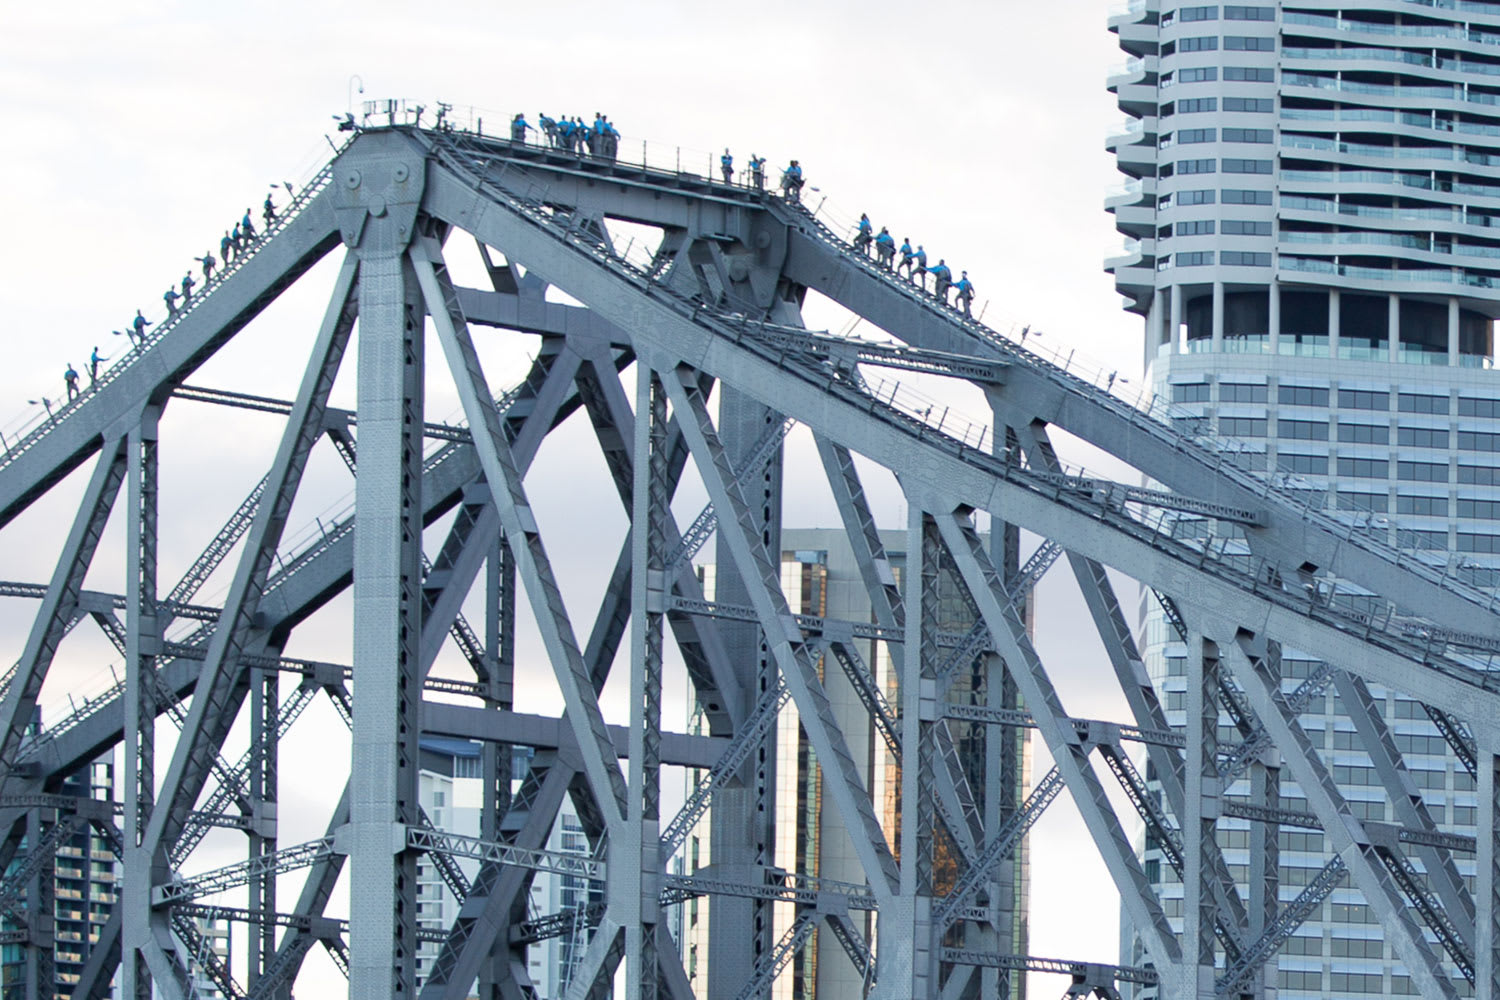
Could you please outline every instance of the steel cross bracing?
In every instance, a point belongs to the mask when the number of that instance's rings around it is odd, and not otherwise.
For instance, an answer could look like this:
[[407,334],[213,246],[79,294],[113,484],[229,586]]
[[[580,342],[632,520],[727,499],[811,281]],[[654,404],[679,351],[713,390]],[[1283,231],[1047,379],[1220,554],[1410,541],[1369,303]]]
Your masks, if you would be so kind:
[[[1487,661],[1500,633],[1490,597],[1426,557],[1389,549],[1222,459],[1222,454],[935,301],[864,259],[799,206],[759,192],[447,130],[392,128],[359,133],[265,236],[86,395],[0,458],[0,528],[76,469],[94,463],[48,584],[5,584],[0,593],[37,602],[29,637],[0,704],[0,816],[8,852],[54,802],[59,780],[122,743],[130,749],[121,902],[85,968],[80,995],[99,996],[119,965],[128,988],[185,997],[208,892],[253,930],[252,955],[203,968],[227,995],[282,998],[320,941],[360,997],[412,995],[417,940],[443,939],[422,996],[522,997],[530,988],[525,948],[558,928],[582,934],[570,997],[607,994],[622,962],[627,996],[684,998],[706,981],[690,978],[662,910],[705,895],[724,912],[787,916],[782,937],[711,921],[713,956],[747,998],[803,971],[796,959],[826,926],[872,996],[975,997],[1023,968],[1069,973],[1077,983],[1156,982],[1161,996],[1258,995],[1274,952],[1342,877],[1366,896],[1423,993],[1451,996],[1454,969],[1494,997],[1495,812],[1483,807],[1478,838],[1438,832],[1374,708],[1359,709],[1356,729],[1396,807],[1394,824],[1357,821],[1296,716],[1331,684],[1358,709],[1368,683],[1418,696],[1482,789],[1494,789],[1496,704]],[[1147,950],[1153,972],[1012,956],[1003,945],[1006,860],[1044,807],[1064,789],[1073,797]],[[286,425],[275,460],[169,592],[159,599],[156,450],[176,447],[171,413],[190,402],[232,405]],[[585,412],[629,525],[591,629],[581,633],[546,515],[534,508],[525,475],[556,425]],[[780,581],[779,515],[751,481],[794,482],[782,446],[795,427],[810,431],[874,612],[872,623],[793,613]],[[720,820],[757,796],[775,817],[774,783],[758,764],[789,702],[816,752],[829,829],[851,840],[854,879],[787,865]],[[346,255],[294,400],[252,385],[205,389],[190,384],[196,368],[341,242]],[[1025,592],[1066,554],[1131,715],[1109,723],[1069,716],[1025,629]],[[354,731],[350,781],[312,842],[280,847],[276,812],[288,774],[274,749],[322,692]],[[1189,732],[1167,725],[1104,567],[1159,591],[1183,640],[1202,644]],[[1273,872],[1276,829],[1323,828],[1337,852],[1314,884],[1285,906],[1262,890],[1243,899],[1212,839],[1219,816],[1245,818],[1270,846],[1254,863]],[[482,740],[491,777],[480,837],[432,828],[412,797],[420,732]],[[28,733],[53,662],[85,618],[126,650],[120,687]],[[325,523],[302,550],[278,554],[310,453],[326,439],[355,476],[358,517]],[[1000,767],[974,782],[954,726],[973,726],[986,740],[1033,728],[1057,763],[1029,800],[1001,807]],[[1096,750],[1183,871],[1187,936],[1167,921],[1090,759]],[[356,589],[352,665],[284,656],[299,626],[351,585]],[[514,630],[536,634],[567,709],[553,720],[515,712]],[[509,927],[535,871],[601,880],[605,903]],[[884,547],[855,459],[894,474],[910,511],[906,579]],[[873,379],[877,367],[916,371],[981,392],[995,420],[965,421]],[[1127,461],[1161,488],[1147,489],[1070,473],[1051,450],[1050,422]],[[660,719],[666,643],[680,651],[708,728],[697,743]],[[465,902],[443,932],[415,926],[414,859],[427,852]],[[82,588],[123,487],[130,563],[123,596]],[[517,330],[542,344],[516,389],[495,397],[479,342]],[[803,329],[808,292],[828,296],[894,340],[831,337]],[[875,739],[900,770],[901,858],[857,740]],[[1027,563],[999,564],[979,535],[978,511],[1044,539]],[[445,366],[463,402],[466,427],[424,418],[422,379]],[[444,259],[460,229],[479,242],[492,289],[456,287]],[[584,819],[593,853],[567,856],[544,848],[565,797]],[[933,598],[945,573],[976,613],[971,630],[938,631]],[[199,849],[210,827],[245,833],[246,860],[205,871]],[[1286,695],[1275,671],[1280,641],[1330,665]],[[712,503],[680,530],[669,502],[690,461]],[[354,412],[327,403],[355,323],[361,331]],[[612,728],[600,697],[616,658],[629,665],[631,711]],[[715,532],[720,544],[724,600],[706,600],[691,563]],[[682,764],[703,774],[678,815],[660,815],[665,768]],[[536,748],[520,793],[500,792],[498,747]],[[648,261],[610,237],[615,218],[663,233]],[[989,684],[955,700],[953,679],[972,668],[1014,683],[1024,708]],[[675,870],[705,827],[733,861]],[[1283,768],[1311,793],[1307,815],[1282,809],[1274,788]],[[1357,614],[1335,597],[1327,578],[1383,598],[1382,612]],[[475,680],[428,675],[450,635]],[[459,612],[482,571],[489,608],[482,636]],[[347,927],[322,915],[347,870],[355,916]],[[765,410],[760,424],[714,415],[714,392]],[[233,577],[219,606],[189,603],[232,556]],[[1119,741],[1143,745],[1162,789],[1158,800]],[[1452,851],[1476,851],[1482,864],[1472,892],[1453,868]],[[945,895],[930,876],[939,844],[959,867]],[[423,553],[420,528],[454,512],[441,549]],[[276,875],[307,871],[301,892],[278,908]],[[156,749],[152,719],[165,713],[183,729]],[[417,330],[430,323],[443,356],[424,356]],[[229,750],[247,708],[250,748]],[[1217,744],[1221,710],[1240,742]],[[1223,794],[1243,774],[1252,795]],[[20,900],[37,881],[5,883]],[[46,966],[46,936],[27,943]],[[1202,520],[1224,531],[1179,531]]]

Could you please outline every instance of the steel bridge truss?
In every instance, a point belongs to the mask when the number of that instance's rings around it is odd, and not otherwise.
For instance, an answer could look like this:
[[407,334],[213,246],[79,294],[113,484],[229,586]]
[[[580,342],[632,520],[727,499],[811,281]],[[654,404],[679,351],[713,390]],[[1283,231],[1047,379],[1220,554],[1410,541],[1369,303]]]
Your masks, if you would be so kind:
[[[1152,982],[1168,997],[1266,996],[1278,948],[1339,884],[1358,889],[1423,996],[1500,996],[1499,700],[1489,668],[1500,625],[1489,598],[1443,566],[1384,546],[1224,461],[1223,455],[950,309],[867,261],[797,204],[743,188],[455,132],[396,127],[358,133],[261,239],[82,398],[0,458],[0,526],[8,525],[76,469],[88,477],[49,582],[4,584],[4,593],[39,605],[0,704],[0,899],[27,950],[31,997],[52,965],[48,846],[87,822],[108,830],[122,860],[121,896],[73,995],[187,998],[199,973],[234,997],[287,998],[313,945],[324,947],[358,998],[415,996],[418,942],[438,944],[420,997],[532,997],[526,947],[561,933],[583,934],[568,997],[644,997],[761,997],[825,931],[875,997],[1001,996],[1026,968],[1073,974],[1072,996]],[[1043,810],[1065,792],[1081,815],[1147,954],[1143,969],[1011,955],[1016,850]],[[165,406],[242,406],[286,420],[271,467],[166,597],[158,596],[158,450]],[[578,412],[594,430],[629,526],[593,622],[577,620],[528,494],[527,471],[553,429]],[[343,259],[293,400],[187,384],[201,363],[328,254]],[[807,473],[826,478],[875,612],[871,623],[799,615],[781,587],[781,495]],[[1065,557],[1107,654],[1094,682],[1116,681],[1131,717],[1112,722],[1071,717],[1025,626],[1029,587]],[[793,705],[859,877],[837,879],[776,863],[773,741]],[[1480,787],[1476,838],[1438,831],[1368,690],[1371,683],[1421,699]],[[315,840],[281,843],[279,741],[320,697],[350,726],[349,776]],[[1170,728],[1105,567],[1155,589],[1189,651],[1188,728]],[[478,838],[434,829],[417,802],[422,734],[480,740],[485,794]],[[126,658],[123,682],[37,732],[30,724],[63,640],[84,621],[99,626]],[[1360,820],[1298,716],[1335,688],[1392,803],[1393,823]],[[355,476],[355,513],[290,551],[286,522],[312,452],[325,438]],[[351,664],[284,657],[298,625],[352,585]],[[534,630],[566,707],[559,719],[516,712],[516,632]],[[1053,424],[1123,459],[1161,487],[1149,490],[1069,472],[1051,448]],[[57,794],[64,777],[117,747],[125,761],[121,814]],[[1296,894],[1277,885],[1279,830],[1323,830],[1328,865]],[[602,885],[600,905],[527,917],[527,888],[538,870]],[[952,381],[990,410],[976,423],[905,396],[881,369]],[[864,480],[873,469],[893,474],[908,509],[902,562],[885,549]],[[127,526],[123,595],[82,589],[106,523],[120,507]],[[801,307],[812,290],[892,335],[880,343],[806,331]],[[449,929],[418,928],[416,863],[429,856],[463,906]],[[668,653],[685,665],[704,724],[698,735],[664,727],[662,681]],[[1183,917],[1170,921],[1127,831],[1137,820],[1183,882]],[[709,899],[707,976],[690,981],[669,909]],[[203,958],[193,918],[243,921],[252,944],[235,969]],[[484,370],[479,347],[497,328],[538,338],[530,368],[515,379]],[[1019,796],[1016,730],[1034,730],[1055,763],[1027,798]],[[1226,817],[1251,826],[1249,894],[1232,877],[1215,834]],[[479,244],[491,288],[455,285],[444,253],[462,232]],[[452,378],[464,425],[424,421],[424,384],[435,370]],[[592,854],[549,853],[546,842],[565,798],[582,818]],[[628,670],[629,718],[611,727],[599,700],[617,657]],[[683,528],[671,507],[690,462],[712,503]],[[899,830],[872,790],[871,746],[894,761]],[[1329,664],[1295,691],[1279,674],[1283,642]],[[214,828],[245,837],[243,861],[207,865],[200,845]],[[663,765],[700,775],[680,814],[663,808]],[[792,427],[811,432],[821,468],[793,470],[781,448]],[[328,402],[357,325],[354,412]],[[973,611],[967,633],[938,629],[944,580]],[[471,682],[429,675],[449,637],[474,673]],[[707,600],[691,562],[712,537],[718,546],[715,596]],[[1329,582],[1360,587],[1384,612],[1352,611]],[[661,234],[644,254],[610,234],[626,224]],[[231,582],[216,604],[192,603],[221,565]],[[525,781],[511,791],[511,746],[533,748]],[[1305,792],[1307,813],[1281,807],[1283,771]],[[701,835],[713,864],[685,868],[684,844]],[[345,874],[352,921],[324,914]],[[458,611],[477,587],[486,612],[476,629]],[[230,730],[245,718],[250,749],[227,758]],[[448,517],[442,544],[424,553],[422,527]],[[1477,859],[1472,890],[1458,874],[1456,854]],[[1045,540],[1023,564],[1018,528]],[[878,648],[895,675],[887,685],[872,670]],[[44,849],[13,866],[23,840]],[[181,735],[157,742],[163,715]]]

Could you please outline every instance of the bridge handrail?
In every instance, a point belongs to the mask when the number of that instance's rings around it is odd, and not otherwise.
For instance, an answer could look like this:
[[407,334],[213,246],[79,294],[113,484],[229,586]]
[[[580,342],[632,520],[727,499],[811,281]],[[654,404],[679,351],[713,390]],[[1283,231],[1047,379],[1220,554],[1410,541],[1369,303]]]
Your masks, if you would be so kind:
[[0,472],[31,449],[77,410],[85,400],[135,366],[149,349],[206,301],[210,295],[266,245],[272,236],[286,228],[326,188],[332,177],[336,155],[299,189],[274,222],[261,233],[258,239],[248,241],[231,262],[223,262],[212,279],[204,282],[201,290],[161,321],[149,328],[121,361],[104,369],[96,380],[76,397],[15,441],[8,441],[0,458]]
[[[1105,406],[1143,430],[1220,475],[1269,500],[1280,501],[1297,509],[1300,515],[1365,550],[1470,599],[1487,610],[1495,610],[1495,594],[1457,575],[1466,568],[1452,561],[1448,550],[1416,533],[1397,531],[1410,544],[1397,546],[1350,531],[1351,526],[1310,503],[1312,498],[1326,496],[1326,486],[1296,491],[1278,484],[1270,475],[1260,477],[1239,467],[1229,456],[1247,451],[1239,440],[1203,434],[1184,434],[1171,421],[1202,420],[1202,415],[1176,406],[1154,393],[1133,403],[1108,387],[1099,387],[1071,371],[1069,363],[1059,365],[951,307],[941,312],[943,318],[1003,353],[1009,359],[1045,374],[1055,385]],[[930,310],[938,309],[928,296],[916,294],[917,289],[855,249],[799,202],[776,198],[776,203],[795,211],[799,220],[811,226],[825,244],[868,274],[879,279]],[[1431,565],[1408,558],[1413,551],[1442,557],[1445,570],[1436,573]],[[1283,466],[1274,475],[1286,478],[1301,478]]]
[[[438,144],[438,153],[450,166],[555,238],[636,284],[645,294],[665,303],[685,318],[713,332],[755,349],[778,361],[783,369],[819,386],[823,390],[858,402],[868,413],[931,445],[942,447],[961,460],[1124,531],[1176,560],[1219,577],[1229,584],[1473,685],[1476,665],[1434,653],[1434,641],[1447,648],[1440,635],[1423,644],[1414,643],[1388,614],[1384,619],[1339,608],[1322,591],[1308,590],[1305,605],[1281,584],[1277,566],[1255,556],[1252,572],[1235,564],[1250,557],[1229,550],[1244,543],[1219,536],[1200,548],[1184,543],[1173,530],[1182,519],[1167,511],[1133,517],[1126,508],[1101,507],[1003,455],[998,456],[932,426],[929,413],[909,413],[848,382],[828,378],[828,367],[787,352],[782,346],[759,343],[753,334],[759,324],[741,317],[726,317],[656,281],[637,265],[616,256],[566,228],[538,202],[529,202],[499,184],[494,177],[473,178],[464,165],[445,155]],[[1478,686],[1490,690],[1488,670],[1495,657],[1483,661]]]
[[[1500,595],[1478,584],[1471,567],[1419,533],[1396,530],[1399,546],[1354,530],[1356,526],[1320,510],[1327,487],[1298,488],[1293,484],[1306,481],[1286,468],[1261,477],[1237,466],[1232,456],[1249,452],[1239,440],[1184,433],[1173,421],[1201,419],[1201,415],[1184,409],[1155,394],[1140,394],[1133,402],[1123,394],[1123,382],[1115,379],[1101,387],[1073,372],[1073,352],[1060,364],[951,307],[940,310],[932,299],[853,248],[803,203],[739,184],[727,184],[694,174],[688,175],[693,185],[735,200],[747,198],[787,213],[840,256],[1015,363],[1040,372],[1064,390],[1104,406],[1163,443],[1254,494],[1298,512],[1300,516],[1358,548],[1462,596],[1486,611],[1495,611]],[[517,163],[529,158],[548,159],[546,148],[458,130],[405,130],[427,139],[434,149],[444,149],[457,158],[467,153]],[[680,188],[685,175],[651,167],[558,152],[554,158],[578,159],[577,171],[618,173],[649,184]]]

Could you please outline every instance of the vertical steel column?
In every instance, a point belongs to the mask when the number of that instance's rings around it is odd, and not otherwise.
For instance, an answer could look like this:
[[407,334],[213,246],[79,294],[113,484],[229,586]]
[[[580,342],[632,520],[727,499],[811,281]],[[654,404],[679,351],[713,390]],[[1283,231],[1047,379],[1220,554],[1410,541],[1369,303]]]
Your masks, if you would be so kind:
[[623,845],[620,862],[631,899],[621,895],[626,947],[626,996],[632,1000],[656,1000],[659,993],[658,947],[660,844],[660,756],[661,696],[665,601],[664,520],[667,510],[666,481],[666,393],[657,374],[638,363],[632,477],[631,644],[629,760],[629,793],[626,834],[631,842]]
[[[982,793],[985,827],[989,832],[1004,829],[1021,805],[1022,770],[1029,730],[1023,727],[984,726],[985,764]],[[1009,954],[1027,954],[1028,946],[1024,928],[1026,913],[1021,875],[1029,848],[1027,839],[1010,857],[998,864],[988,887],[989,904],[995,926],[993,945],[985,941],[987,949]],[[1006,580],[1015,579],[1020,567],[1020,528],[997,518],[991,520],[991,559]],[[1018,692],[1005,661],[996,654],[985,657],[985,704],[1007,710],[1020,709]],[[981,996],[1007,1000],[1015,993],[1014,980],[1022,974],[1000,968],[980,968]],[[999,457],[1018,456],[1020,444],[1014,429],[1007,427],[1003,443],[998,434],[992,436],[992,449]],[[1032,619],[1031,591],[1016,595],[1022,620],[1030,631]],[[1004,426],[1000,413],[992,408],[993,427]],[[1147,348],[1154,359],[1155,340]],[[980,940],[991,935],[984,931]]]
[[[1275,920],[1279,910],[1279,842],[1280,824],[1269,821],[1250,824],[1249,909],[1248,941],[1258,941]],[[1270,808],[1280,807],[1280,752],[1272,743],[1257,755],[1250,766],[1251,802]],[[1266,1000],[1275,1000],[1277,988],[1277,962],[1267,962],[1251,982],[1255,995]],[[1263,662],[1268,673],[1278,678],[1281,674],[1281,643],[1268,639]]]
[[[716,792],[710,815],[710,860],[718,865],[774,865],[776,812],[777,726],[773,725],[749,763],[745,785]],[[758,961],[774,949],[773,904],[765,900],[719,897],[709,904],[708,995],[715,997],[735,997],[754,974]],[[719,389],[719,436],[734,467],[742,468],[756,442],[781,416],[726,384]],[[758,626],[724,621],[718,625],[731,661],[741,669],[741,704],[754,705],[775,685],[777,670]],[[782,461],[780,448],[755,479],[739,483],[759,530],[761,540],[771,557],[780,560]],[[751,603],[748,588],[736,571],[734,557],[721,531],[716,543],[714,600],[743,605]]]
[[68,838],[64,838],[52,847],[43,842],[48,829],[58,822],[56,810],[35,808],[28,812],[26,834],[31,850],[37,850],[39,844],[48,854],[28,881],[25,891],[27,934],[24,981],[26,1000],[51,1000],[56,996],[55,969],[55,861],[57,849],[65,845]]
[[934,699],[939,595],[938,584],[942,547],[933,519],[918,504],[908,500],[907,555],[903,581],[905,588],[905,656],[901,681],[901,728],[903,753],[899,774],[897,823],[900,849],[899,890],[896,907],[882,908],[877,927],[877,997],[927,997],[937,989],[937,958],[931,917],[935,779],[933,725],[938,712]]
[[1215,883],[1210,859],[1215,846],[1216,821],[1220,811],[1220,781],[1217,768],[1219,660],[1217,645],[1199,634],[1188,634],[1186,718],[1185,814],[1182,820],[1184,855],[1183,889],[1184,893],[1183,972],[1194,980],[1184,984],[1183,997],[1214,998],[1216,900],[1214,894]]
[[[513,708],[513,684],[515,641],[515,565],[505,540],[497,536],[487,559],[486,574],[485,662],[487,670],[484,703],[486,708],[509,710]],[[510,809],[512,752],[510,744],[486,741],[481,750],[482,786],[481,838],[495,844],[502,840],[501,820]],[[501,1000],[501,982],[506,976],[506,949],[497,947],[489,960],[482,964],[479,979],[479,1000]]]
[[1500,740],[1493,724],[1476,727],[1477,760],[1476,899],[1476,973],[1475,1000],[1500,1000]]
[[125,740],[124,873],[122,890],[121,995],[127,1000],[152,1000],[152,979],[143,950],[151,945],[151,890],[163,868],[142,844],[155,799],[156,656],[160,634],[156,608],[157,498],[157,441],[160,406],[149,405],[129,434],[127,466],[127,547]]
[[[251,748],[248,792],[252,811],[249,838],[249,859],[252,863],[275,854],[277,847],[278,756],[280,719],[279,702],[279,672],[272,668],[252,671],[251,708]],[[253,989],[265,967],[274,960],[276,951],[276,926],[273,921],[252,919],[249,926],[249,944],[247,958],[247,985]],[[249,883],[249,907],[252,912],[274,913],[276,909],[276,874],[269,870]]]
[[350,997],[359,1000],[413,996],[415,967],[416,859],[405,847],[407,826],[418,819],[418,713],[420,702],[421,460],[423,421],[423,316],[415,279],[399,250],[362,253],[359,290],[358,386],[359,459],[356,483],[353,597],[354,707],[349,845],[351,866],[350,909],[361,918],[352,922],[350,936]]

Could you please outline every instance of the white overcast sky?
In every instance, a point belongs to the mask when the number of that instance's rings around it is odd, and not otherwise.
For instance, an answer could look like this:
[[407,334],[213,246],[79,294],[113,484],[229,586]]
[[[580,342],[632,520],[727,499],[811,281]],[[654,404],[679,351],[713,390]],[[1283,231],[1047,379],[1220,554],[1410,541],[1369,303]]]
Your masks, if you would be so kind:
[[[353,74],[360,74],[367,97],[403,97],[482,108],[487,132],[514,113],[608,114],[625,135],[623,149],[682,146],[684,163],[704,163],[727,144],[741,163],[753,151],[779,165],[796,156],[834,218],[870,217],[969,273],[993,325],[1030,322],[1053,348],[1072,349],[1134,378],[1140,365],[1140,321],[1123,313],[1101,261],[1120,246],[1101,203],[1118,179],[1103,139],[1121,118],[1103,84],[1109,67],[1123,58],[1106,28],[1109,6],[1099,1],[920,3],[812,1],[739,4],[646,0],[627,3],[263,2],[252,5],[84,0],[69,5],[9,3],[0,8],[0,91],[7,95],[1,189],[0,309],[7,331],[0,385],[0,430],[9,433],[28,398],[60,395],[65,361],[82,370],[90,348],[120,352],[119,330],[138,307],[158,319],[162,295],[249,205],[257,216],[268,183],[301,180],[327,158],[331,116],[346,109]],[[197,408],[162,449],[175,540],[164,539],[164,590],[179,569],[262,471],[241,453],[274,446],[275,427]],[[1118,934],[1115,894],[1070,805],[1060,803],[1044,820],[1033,843],[1033,953],[1114,961]],[[198,382],[275,395],[291,393],[301,366],[274,345],[306,343],[329,282],[322,282],[279,303],[262,341],[209,368]],[[1102,677],[1106,668],[1096,649],[1067,626],[1077,602],[1049,581],[1041,595],[1038,639],[1073,714],[1123,718],[1118,700],[1066,681]],[[0,538],[1,576],[43,580],[66,528],[72,483]],[[80,638],[77,694],[107,685],[108,649]],[[535,491],[577,503],[565,462],[533,473]],[[0,655],[14,659],[25,639],[22,608],[0,609]],[[330,484],[300,508],[308,515],[338,504],[347,484]],[[119,574],[115,568],[89,578],[101,587]],[[590,553],[563,553],[565,563],[589,563]],[[76,690],[48,685],[54,701]]]

